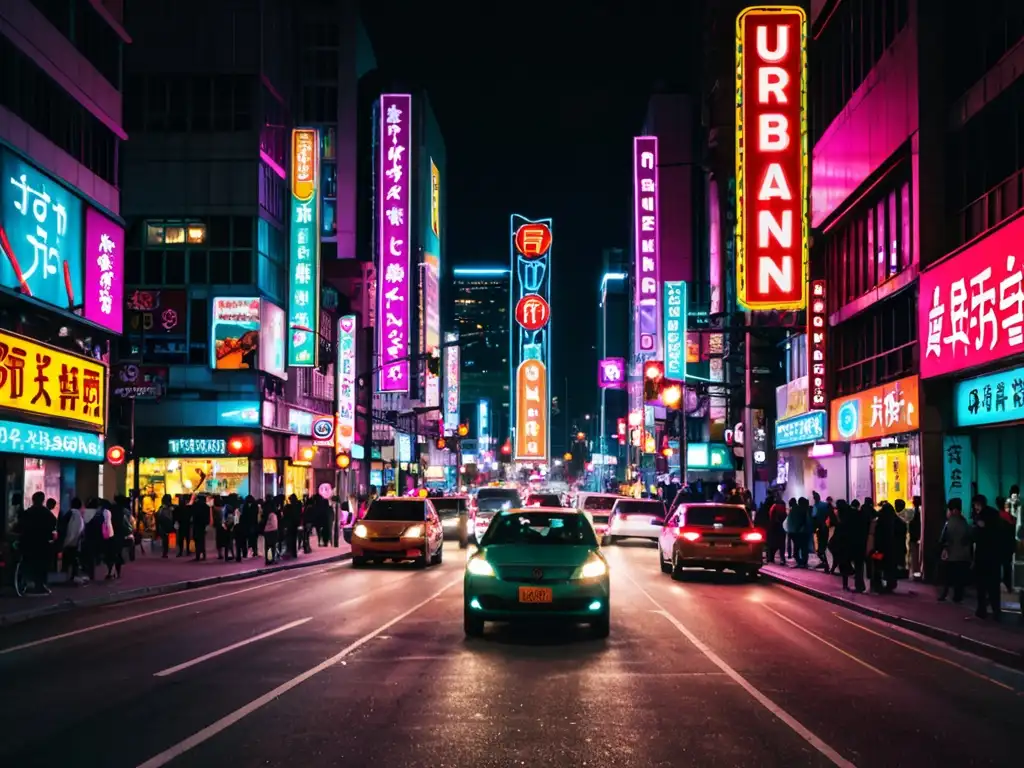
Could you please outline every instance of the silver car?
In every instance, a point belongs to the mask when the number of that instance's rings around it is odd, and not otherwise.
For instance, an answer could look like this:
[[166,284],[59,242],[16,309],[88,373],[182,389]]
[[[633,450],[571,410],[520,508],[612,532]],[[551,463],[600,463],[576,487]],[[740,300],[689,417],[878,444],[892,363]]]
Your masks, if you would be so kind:
[[612,543],[625,538],[639,538],[657,542],[661,534],[666,514],[666,509],[663,501],[656,499],[628,499],[624,498],[616,501],[611,511],[607,532],[607,539]]

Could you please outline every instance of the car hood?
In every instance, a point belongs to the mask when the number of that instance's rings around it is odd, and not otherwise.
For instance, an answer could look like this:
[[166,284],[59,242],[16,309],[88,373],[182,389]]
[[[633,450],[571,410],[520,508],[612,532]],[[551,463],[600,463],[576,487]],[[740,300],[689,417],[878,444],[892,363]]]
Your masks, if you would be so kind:
[[481,551],[488,561],[494,565],[526,565],[549,566],[559,565],[568,566],[582,566],[597,548],[589,545],[539,545],[505,544],[484,547]]

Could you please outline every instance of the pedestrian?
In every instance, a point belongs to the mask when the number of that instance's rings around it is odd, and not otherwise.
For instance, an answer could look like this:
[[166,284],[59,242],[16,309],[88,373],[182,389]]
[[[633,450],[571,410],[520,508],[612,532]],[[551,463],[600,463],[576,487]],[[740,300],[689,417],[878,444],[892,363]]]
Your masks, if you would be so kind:
[[74,497],[71,502],[69,511],[64,517],[68,518],[64,528],[63,538],[60,538],[62,555],[62,570],[67,575],[69,583],[74,583],[78,577],[79,567],[79,551],[85,527],[84,515],[81,499]]
[[997,511],[987,504],[987,498],[979,493],[972,499],[973,519],[973,528],[972,535],[975,545],[974,558],[975,584],[977,595],[977,603],[976,616],[983,619],[987,617],[989,606],[994,620],[999,620],[1001,615],[1000,570],[1003,545],[1000,539],[1000,533],[1003,524]]
[[267,565],[274,564],[277,554],[276,549],[279,526],[279,519],[275,503],[271,500],[264,505],[264,516],[261,524],[263,531],[265,555],[265,561]]
[[82,542],[82,563],[84,574],[89,580],[94,580],[96,566],[102,561],[104,549],[103,524],[104,519],[101,500],[92,497],[87,503],[83,515],[85,526]]
[[246,536],[243,548],[243,558],[251,552],[252,557],[258,557],[257,541],[259,534],[259,505],[252,495],[248,495],[243,503],[240,518],[240,524],[236,529],[236,536],[241,535]]
[[298,536],[302,520],[302,504],[294,493],[289,496],[288,501],[284,509],[284,523],[286,548],[288,556],[293,558],[297,558],[298,552]]
[[175,509],[175,519],[177,526],[178,550],[176,557],[188,556],[191,552],[191,503],[184,494],[178,496],[178,503]]
[[787,561],[786,554],[786,540],[787,536],[786,529],[787,514],[786,507],[780,498],[776,498],[771,505],[769,512],[769,520],[768,535],[769,543],[767,559],[769,563],[774,563],[776,551],[779,555],[781,564],[785,565]]
[[791,523],[790,518],[793,516],[797,506],[797,498],[791,497],[788,502],[788,507],[786,521],[786,555],[795,562],[795,552],[794,539],[790,530]]
[[1013,593],[1013,586],[1014,560],[1016,552],[1017,542],[1016,521],[1010,509],[1008,500],[1003,500],[995,507],[999,515],[998,535],[999,557],[1000,561],[999,565],[1001,580],[1007,593]]
[[174,529],[174,520],[175,510],[170,494],[164,494],[161,500],[161,504],[156,513],[156,530],[161,539],[162,551],[162,558],[168,558],[169,554],[169,544],[170,536]]
[[817,491],[812,492],[813,504],[812,512],[813,534],[816,544],[815,552],[819,560],[818,568],[829,571],[828,556],[828,548],[829,526],[832,510],[830,504],[822,499]]
[[872,582],[872,588],[881,593],[893,593],[897,587],[900,564],[905,560],[906,553],[905,536],[905,527],[896,512],[895,507],[886,500],[880,504],[874,540],[876,557],[873,558],[877,573]]
[[921,496],[915,495],[912,499],[912,505],[907,524],[909,543],[910,576],[912,580],[920,580],[922,576],[921,569],[921,529],[922,525],[921,504]]
[[969,527],[962,513],[962,507],[960,498],[951,498],[947,505],[947,519],[940,536],[940,573],[944,587],[938,597],[938,601],[946,601],[951,587],[953,591],[953,602],[958,603],[962,602],[971,564],[972,550]]
[[788,519],[790,536],[793,541],[794,556],[797,568],[807,568],[809,555],[808,546],[812,529],[811,510],[808,500],[804,497],[800,497],[795,508],[790,514]]
[[104,561],[108,569],[105,578],[109,580],[121,577],[123,565],[123,551],[130,528],[127,527],[123,512],[116,502],[119,497],[115,497],[115,503],[109,504],[105,502],[102,511],[104,547]]
[[47,584],[51,551],[57,538],[57,521],[54,515],[45,505],[45,493],[37,492],[32,495],[32,504],[21,512],[17,525],[19,537],[19,546],[21,550],[24,566],[33,585],[33,594],[51,594]]
[[190,508],[190,517],[194,542],[196,561],[206,561],[206,532],[211,523],[211,510],[205,494],[197,494]]

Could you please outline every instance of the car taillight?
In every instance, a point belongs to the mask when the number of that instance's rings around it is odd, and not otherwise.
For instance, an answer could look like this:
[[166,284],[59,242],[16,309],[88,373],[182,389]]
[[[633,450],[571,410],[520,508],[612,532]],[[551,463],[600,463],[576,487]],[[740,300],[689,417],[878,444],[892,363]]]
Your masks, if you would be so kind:
[[695,542],[701,538],[701,534],[697,531],[691,530],[680,529],[678,536],[684,539],[691,542]]
[[756,542],[760,542],[764,540],[763,534],[759,531],[753,531],[743,534],[742,539],[743,541],[752,543]]

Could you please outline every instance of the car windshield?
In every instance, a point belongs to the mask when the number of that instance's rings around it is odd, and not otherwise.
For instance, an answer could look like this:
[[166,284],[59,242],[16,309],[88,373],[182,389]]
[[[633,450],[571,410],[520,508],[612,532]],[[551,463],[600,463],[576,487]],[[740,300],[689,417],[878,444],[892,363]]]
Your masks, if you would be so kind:
[[477,494],[477,510],[492,511],[515,508],[521,506],[521,499],[519,495],[515,490],[509,489],[481,489]]
[[539,494],[532,494],[528,497],[527,506],[558,507],[562,507],[563,505],[558,494],[548,493],[541,493]]
[[618,514],[647,514],[659,517],[664,517],[665,511],[663,502],[657,501],[629,500],[620,500],[615,508]]
[[583,508],[586,510],[611,510],[618,499],[617,497],[592,496],[585,499]]
[[733,506],[717,506],[694,507],[686,508],[684,514],[686,525],[699,526],[747,527],[751,525],[749,518],[745,509]]
[[466,499],[462,498],[449,498],[438,497],[431,500],[439,516],[445,518],[458,516],[466,507]]
[[594,532],[588,521],[581,515],[570,513],[554,513],[539,512],[502,515],[489,527],[481,542],[481,546],[530,544],[551,545],[587,545],[596,546],[597,542]]
[[364,519],[368,521],[379,521],[408,522],[415,521],[422,522],[425,518],[425,512],[424,501],[405,501],[393,499],[378,499],[371,504]]

